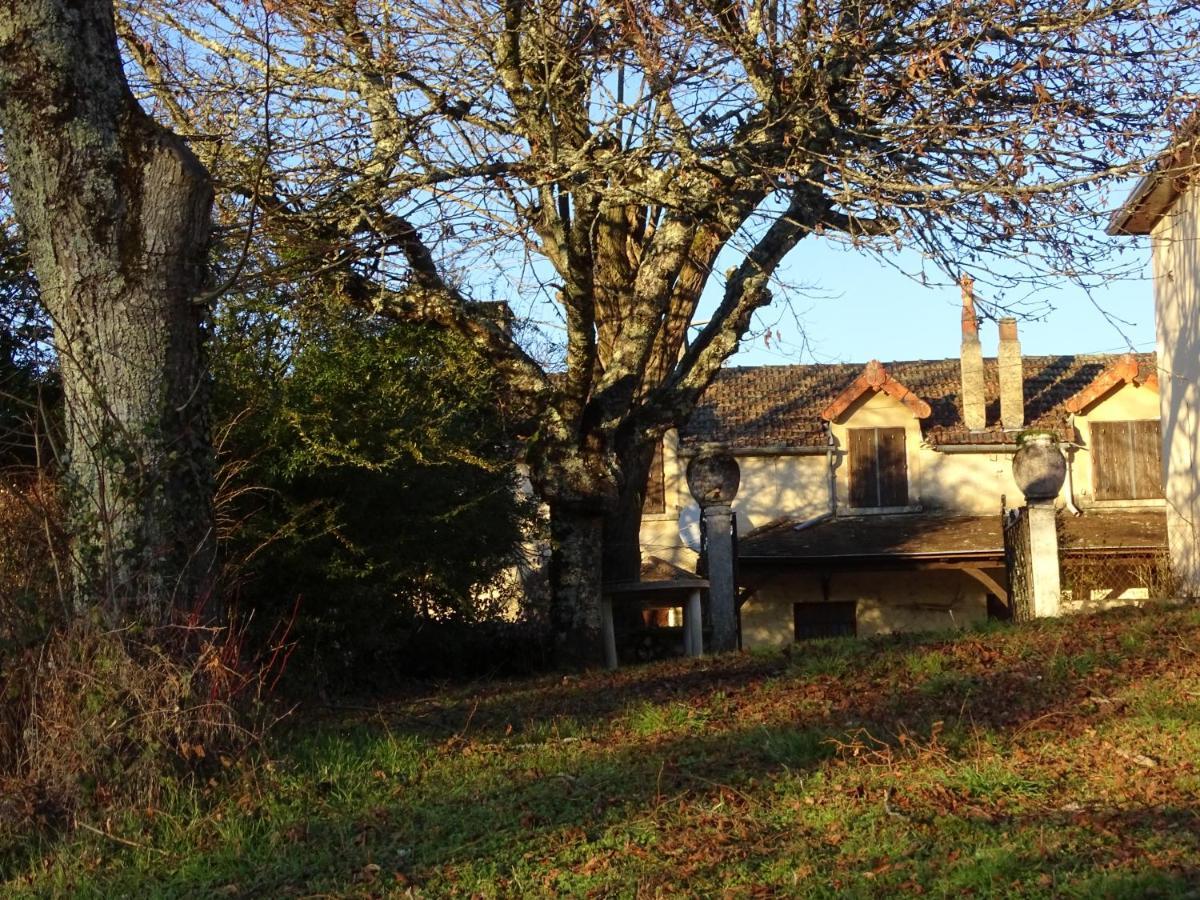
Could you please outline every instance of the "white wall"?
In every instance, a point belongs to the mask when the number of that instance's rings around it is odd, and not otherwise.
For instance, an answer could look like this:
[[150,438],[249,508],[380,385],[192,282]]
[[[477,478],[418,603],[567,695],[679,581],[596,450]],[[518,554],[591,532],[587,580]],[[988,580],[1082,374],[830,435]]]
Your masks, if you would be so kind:
[[1157,344],[1161,398],[1160,405],[1164,450],[1164,479],[1167,502],[1167,521],[1172,567],[1183,595],[1200,596],[1200,468],[1197,463],[1197,450],[1200,445],[1200,191],[1194,187],[1184,193],[1152,231],[1152,252],[1156,305]]

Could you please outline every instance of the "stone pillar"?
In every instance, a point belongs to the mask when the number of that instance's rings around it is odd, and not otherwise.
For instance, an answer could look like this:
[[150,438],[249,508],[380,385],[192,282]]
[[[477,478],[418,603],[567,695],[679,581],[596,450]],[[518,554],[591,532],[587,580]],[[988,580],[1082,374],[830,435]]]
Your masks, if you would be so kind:
[[710,613],[712,624],[712,648],[715,653],[737,650],[737,610],[734,571],[733,514],[731,505],[740,484],[740,470],[735,458],[716,447],[703,447],[689,463],[686,475],[689,487],[701,508],[704,526]]
[[1059,616],[1061,599],[1060,568],[1055,506],[1053,498],[1029,501],[1027,512],[1029,520],[1030,580],[1032,589],[1031,610],[1035,618]]
[[712,632],[711,646],[714,652],[724,652],[738,649],[737,630],[736,587],[734,582],[733,537],[732,523],[733,511],[729,505],[710,505],[703,510],[706,538],[705,548],[707,561]]
[[1058,445],[1056,436],[1049,433],[1026,433],[1013,460],[1013,478],[1026,497],[1029,532],[1029,550],[1028,571],[1031,613],[1035,617],[1053,617],[1059,615],[1061,598],[1060,567],[1056,521],[1055,500],[1065,480],[1066,461]]

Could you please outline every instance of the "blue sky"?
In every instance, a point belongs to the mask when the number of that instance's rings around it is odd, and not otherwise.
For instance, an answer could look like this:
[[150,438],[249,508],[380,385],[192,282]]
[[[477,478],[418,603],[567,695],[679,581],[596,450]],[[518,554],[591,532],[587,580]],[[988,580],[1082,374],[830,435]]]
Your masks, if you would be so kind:
[[[874,357],[883,360],[956,357],[960,338],[960,292],[956,286],[926,288],[869,254],[819,241],[802,242],[784,262],[783,280],[812,286],[792,304],[794,311],[773,308],[759,323],[783,334],[780,343],[773,332],[769,348],[761,335],[748,341],[728,365],[780,364],[798,362],[863,362]],[[1066,282],[1049,282],[1028,300],[1035,317],[1021,319],[1019,329],[1023,352],[1030,354],[1117,352],[1154,349],[1153,293],[1149,273],[1149,250],[1143,239],[1120,238],[1125,259],[1141,263],[1141,277],[1110,281],[1090,294]],[[981,329],[985,355],[995,355],[996,323],[985,322]],[[1106,319],[1103,310],[1119,321],[1116,325]]]

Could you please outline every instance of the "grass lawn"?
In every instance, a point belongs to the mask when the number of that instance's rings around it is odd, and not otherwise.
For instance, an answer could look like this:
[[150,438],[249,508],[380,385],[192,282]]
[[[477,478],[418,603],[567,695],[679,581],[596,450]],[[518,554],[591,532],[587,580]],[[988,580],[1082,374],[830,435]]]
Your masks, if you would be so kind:
[[0,847],[0,894],[127,897],[436,896],[935,896],[1200,897],[1200,610],[1186,609],[1114,613],[1018,628],[1000,627],[951,635],[814,642],[780,653],[681,661],[578,676],[452,687],[364,708],[302,710],[274,732],[265,758],[230,768],[207,785],[180,791],[160,808],[127,814],[34,846]]

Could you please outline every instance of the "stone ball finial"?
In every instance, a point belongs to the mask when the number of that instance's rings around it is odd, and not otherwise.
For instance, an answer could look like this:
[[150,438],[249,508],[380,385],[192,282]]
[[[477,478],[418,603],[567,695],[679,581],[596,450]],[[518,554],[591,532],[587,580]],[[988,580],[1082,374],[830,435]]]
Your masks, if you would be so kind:
[[719,446],[706,445],[689,461],[686,472],[686,478],[690,491],[702,509],[712,506],[730,505],[736,496],[740,485],[740,467],[732,455]]
[[1048,500],[1057,496],[1065,480],[1067,461],[1058,446],[1058,437],[1046,432],[1024,433],[1019,439],[1020,446],[1013,458],[1013,477],[1027,500]]

